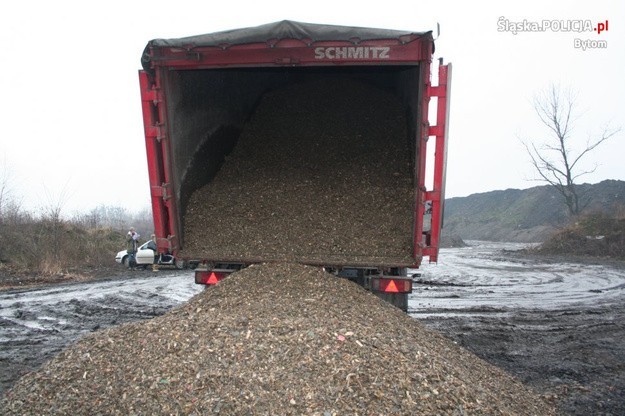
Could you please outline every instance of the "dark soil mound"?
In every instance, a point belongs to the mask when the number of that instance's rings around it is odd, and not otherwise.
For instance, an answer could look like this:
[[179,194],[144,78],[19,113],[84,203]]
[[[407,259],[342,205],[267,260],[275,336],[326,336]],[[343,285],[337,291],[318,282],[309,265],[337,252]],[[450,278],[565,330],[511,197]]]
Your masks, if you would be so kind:
[[442,248],[453,248],[466,247],[468,246],[462,238],[456,235],[442,235],[441,237],[439,246]]
[[[544,185],[521,190],[517,189],[498,190],[461,197],[445,199],[445,216],[443,234],[460,235],[464,240],[476,240],[532,243],[545,241],[559,228],[566,226],[569,221],[568,213],[562,197],[554,186]],[[605,180],[596,184],[580,184],[575,187],[587,210],[612,215],[625,207],[625,181],[615,180]]]
[[416,415],[420,414],[549,415],[555,413],[538,396],[503,371],[490,365],[352,283],[308,266],[281,264],[250,266],[193,298],[183,307],[150,321],[125,325],[87,336],[37,371],[22,378],[2,401],[2,414],[214,414],[287,414],[332,415],[345,414]]

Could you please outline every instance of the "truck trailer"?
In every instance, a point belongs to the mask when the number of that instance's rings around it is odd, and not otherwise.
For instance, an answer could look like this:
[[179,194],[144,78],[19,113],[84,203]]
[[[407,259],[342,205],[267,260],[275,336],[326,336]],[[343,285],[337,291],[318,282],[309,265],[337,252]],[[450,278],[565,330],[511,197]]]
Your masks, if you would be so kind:
[[434,41],[431,31],[417,32],[282,21],[260,26],[175,39],[152,39],[143,50],[139,74],[152,209],[159,253],[171,254],[195,266],[195,283],[213,285],[233,272],[255,263],[294,262],[315,266],[354,281],[405,311],[413,283],[407,269],[418,268],[425,257],[436,263],[443,212],[451,66],[438,61],[437,85],[432,85]]

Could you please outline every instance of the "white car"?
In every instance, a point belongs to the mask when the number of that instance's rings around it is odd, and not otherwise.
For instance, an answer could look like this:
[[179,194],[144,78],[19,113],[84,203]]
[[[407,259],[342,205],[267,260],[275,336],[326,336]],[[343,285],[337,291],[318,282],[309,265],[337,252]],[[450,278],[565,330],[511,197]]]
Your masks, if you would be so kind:
[[[185,260],[177,260],[174,256],[166,254],[158,255],[155,256],[155,252],[151,249],[147,247],[149,242],[149,241],[139,246],[135,257],[136,261],[136,266],[145,268],[149,265],[155,264],[162,265],[169,265],[174,266],[178,269],[182,269],[187,266]],[[115,258],[116,262],[128,267],[129,256],[127,250],[123,250],[118,252]]]

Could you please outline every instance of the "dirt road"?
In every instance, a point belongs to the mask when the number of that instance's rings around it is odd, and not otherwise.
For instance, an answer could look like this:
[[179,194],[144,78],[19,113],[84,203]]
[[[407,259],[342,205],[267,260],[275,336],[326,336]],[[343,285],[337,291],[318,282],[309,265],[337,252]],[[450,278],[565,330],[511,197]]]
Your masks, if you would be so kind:
[[[595,414],[625,414],[625,266],[619,263],[607,265],[539,259],[501,250],[519,249],[518,245],[473,243],[471,247],[442,250],[439,265],[426,265],[415,279],[415,291],[409,303],[410,315],[439,331],[486,360],[502,368],[552,398],[566,414],[580,415]],[[0,292],[0,392],[4,393],[22,374],[36,368],[83,334],[126,322],[154,317],[183,302],[203,288],[193,284],[193,272],[162,271],[157,274],[148,271],[130,273],[127,277],[94,282],[66,284]]]

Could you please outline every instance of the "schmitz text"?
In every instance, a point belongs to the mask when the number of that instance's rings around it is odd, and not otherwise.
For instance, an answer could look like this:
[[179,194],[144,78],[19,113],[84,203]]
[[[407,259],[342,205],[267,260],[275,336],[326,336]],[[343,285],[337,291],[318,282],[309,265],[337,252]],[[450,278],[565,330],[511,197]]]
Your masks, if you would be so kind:
[[315,59],[390,59],[390,47],[357,46],[350,46],[348,47],[319,47],[315,48]]

